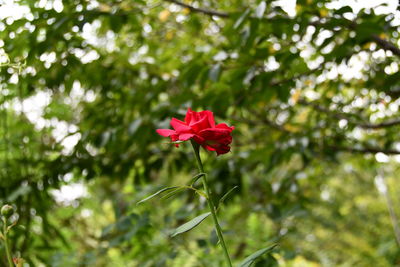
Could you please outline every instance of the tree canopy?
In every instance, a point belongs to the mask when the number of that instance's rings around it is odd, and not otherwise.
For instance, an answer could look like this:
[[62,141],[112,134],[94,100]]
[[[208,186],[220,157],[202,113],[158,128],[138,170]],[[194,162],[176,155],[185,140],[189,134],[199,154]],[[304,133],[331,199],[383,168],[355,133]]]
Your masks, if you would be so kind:
[[[205,203],[186,191],[171,199],[156,200],[137,206],[136,202],[164,186],[189,183],[195,172],[195,160],[188,145],[182,144],[178,150],[155,133],[156,128],[167,128],[171,117],[182,119],[187,109],[213,111],[217,119],[235,126],[231,153],[215,158],[214,154],[202,152],[209,178],[218,198],[235,186],[237,190],[225,200],[221,226],[231,225],[226,237],[235,262],[239,263],[252,252],[273,242],[280,244],[272,254],[261,259],[256,266],[393,266],[400,263],[399,242],[396,238],[399,187],[397,179],[400,150],[399,133],[400,120],[399,19],[395,10],[383,5],[360,9],[333,1],[297,0],[293,7],[280,1],[247,1],[109,0],[39,1],[21,0],[11,5],[19,15],[7,16],[0,22],[0,137],[0,204],[11,203],[17,208],[19,228],[12,232],[13,248],[32,266],[223,266],[216,244],[217,238],[211,224],[205,223],[181,237],[169,238],[170,230],[196,216]],[[83,190],[79,198],[64,200],[68,188],[73,191]]]

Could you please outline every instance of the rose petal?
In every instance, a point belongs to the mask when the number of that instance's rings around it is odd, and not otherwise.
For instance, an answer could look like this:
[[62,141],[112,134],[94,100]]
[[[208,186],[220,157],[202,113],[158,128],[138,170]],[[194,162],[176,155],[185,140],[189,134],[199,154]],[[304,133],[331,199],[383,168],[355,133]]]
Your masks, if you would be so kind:
[[204,139],[209,140],[217,140],[228,137],[226,136],[229,136],[231,131],[227,129],[215,128],[210,128],[200,131],[199,135],[203,137]]
[[207,117],[204,117],[198,121],[194,123],[190,124],[191,129],[195,132],[199,132],[204,129],[210,128],[209,122]]
[[224,123],[219,123],[221,124],[218,124],[214,127],[228,130],[232,131],[233,130],[234,130],[235,127],[234,126],[230,127]]
[[197,112],[193,111],[192,114],[191,124],[192,123],[194,123],[198,121],[202,118],[201,113],[202,112]]
[[230,147],[226,145],[217,144],[211,145],[205,144],[207,145],[203,145],[204,148],[210,151],[216,151],[217,155],[219,155],[227,153],[230,151]]
[[[171,141],[174,142],[179,140],[178,137],[178,135],[176,134],[174,134],[170,136]],[[179,144],[173,144],[177,147],[179,147]]]
[[194,135],[193,140],[197,143],[201,145],[202,144],[206,141],[204,138],[198,135]]
[[202,115],[202,112],[197,112],[190,110],[190,114],[188,115],[189,119],[188,117],[189,122],[188,125],[190,126],[196,123],[201,120],[206,116]]
[[227,136],[223,138],[218,139],[217,141],[219,144],[226,145],[230,145],[228,144],[232,143],[232,136],[228,135],[230,136]]
[[203,145],[204,148],[210,151],[216,151],[216,149],[209,145]]
[[157,129],[156,132],[160,135],[166,137],[168,137],[176,133],[174,130],[168,129]]
[[194,135],[195,134],[185,133],[184,134],[180,134],[178,139],[181,141],[186,141],[193,137]]
[[188,110],[185,117],[185,121],[188,126],[191,122],[193,116],[193,112],[195,111],[191,110],[191,108],[188,108]]
[[215,127],[215,122],[213,113],[210,111],[207,110],[203,112],[207,115],[207,116],[209,124],[211,128]]
[[219,155],[227,153],[230,151],[230,147],[228,146],[221,145],[223,146],[218,146],[220,147],[216,148],[217,155]]
[[177,133],[186,133],[191,131],[191,129],[188,125],[184,124],[186,123],[175,118],[172,118],[170,123],[171,125]]
[[189,108],[186,114],[185,119],[186,125],[187,123],[190,127],[191,126],[196,123],[197,123],[205,118],[207,119],[208,124],[206,128],[211,128],[215,126],[215,124],[214,117],[212,112],[207,110],[199,112],[196,112],[192,110]]

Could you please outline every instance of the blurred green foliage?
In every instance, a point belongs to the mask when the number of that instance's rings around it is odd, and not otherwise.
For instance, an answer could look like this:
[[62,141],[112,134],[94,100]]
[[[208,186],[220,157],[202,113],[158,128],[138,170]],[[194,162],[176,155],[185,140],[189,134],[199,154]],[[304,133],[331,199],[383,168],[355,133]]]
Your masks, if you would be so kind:
[[[166,186],[187,184],[196,172],[195,160],[187,143],[176,149],[155,133],[155,128],[167,128],[170,117],[182,118],[187,108],[212,110],[218,120],[235,126],[232,153],[217,158],[203,151],[204,164],[217,199],[234,186],[240,186],[225,202],[219,214],[233,260],[237,264],[253,252],[274,242],[280,243],[272,254],[261,259],[255,266],[395,266],[400,264],[400,254],[392,224],[397,225],[399,187],[397,181],[398,170],[400,82],[398,68],[399,36],[393,12],[378,14],[377,9],[354,10],[331,1],[297,0],[295,10],[288,14],[277,1],[174,1],[108,0],[40,1],[22,0],[15,3],[16,7],[24,7],[26,13],[0,21],[0,98],[0,204],[11,203],[17,208],[21,229],[12,232],[12,250],[26,259],[30,266],[223,266],[220,248],[208,219],[192,231],[173,238],[169,236],[173,229],[206,210],[205,203],[190,191],[166,200],[155,199],[137,206],[136,202]],[[88,191],[79,198],[61,201],[60,192],[66,197],[68,187],[74,193],[83,188]]]

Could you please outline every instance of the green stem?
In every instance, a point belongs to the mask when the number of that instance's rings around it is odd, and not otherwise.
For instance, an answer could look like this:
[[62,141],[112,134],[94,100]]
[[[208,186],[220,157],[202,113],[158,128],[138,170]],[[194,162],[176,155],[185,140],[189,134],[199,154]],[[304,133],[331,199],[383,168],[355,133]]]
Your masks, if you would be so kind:
[[[232,267],[232,265],[228,251],[224,240],[221,228],[219,224],[214,204],[212,200],[211,191],[208,186],[207,181],[206,175],[207,174],[203,175],[202,180],[204,188],[207,198],[208,205],[214,222],[215,228],[216,231],[220,242],[224,252],[224,255],[229,267]],[[200,146],[196,143],[193,141],[191,141],[199,170],[202,173],[204,173],[204,170],[199,151]]]
[[9,266],[11,267],[15,267],[14,266],[11,255],[8,244],[7,231],[7,219],[3,218],[3,233],[5,249]]

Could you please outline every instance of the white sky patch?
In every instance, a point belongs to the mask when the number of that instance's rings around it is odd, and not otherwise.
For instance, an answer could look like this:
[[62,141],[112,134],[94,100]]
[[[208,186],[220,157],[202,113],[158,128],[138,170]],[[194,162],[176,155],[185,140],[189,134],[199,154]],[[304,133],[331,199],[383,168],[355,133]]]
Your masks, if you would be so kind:
[[376,186],[378,190],[381,194],[385,194],[387,191],[387,187],[384,180],[383,176],[379,175],[377,176],[376,176],[374,181]]
[[331,8],[338,9],[344,6],[348,5],[352,7],[355,13],[359,13],[362,8],[374,8],[374,11],[378,14],[389,13],[393,13],[396,9],[398,4],[398,0],[372,0],[374,1],[368,0],[339,0],[335,1],[330,2],[332,3],[327,4],[328,8]]
[[77,134],[70,135],[64,138],[61,142],[61,144],[64,148],[62,151],[63,154],[68,154],[72,153],[72,152],[74,148],[77,144],[81,138],[81,134],[79,133],[75,133]]
[[77,58],[79,58],[82,63],[85,64],[86,64],[98,59],[101,56],[96,52],[98,51],[92,50],[88,51],[88,52],[84,50],[80,49],[74,49],[73,52]]
[[329,201],[331,197],[330,192],[327,190],[323,190],[320,195],[321,199],[325,201]]
[[51,91],[39,91],[38,93],[22,101],[16,100],[12,103],[12,108],[17,114],[24,113],[25,115],[32,124],[34,124],[36,129],[39,130],[43,129],[46,125],[45,121],[43,118],[44,108],[50,103],[52,94]]
[[101,26],[101,22],[99,20],[95,20],[91,23],[85,23],[83,27],[82,34],[81,34],[84,39],[90,44],[95,47],[104,48],[110,53],[118,49],[115,43],[116,35],[113,31],[110,30],[106,32],[107,33],[103,36],[99,36],[98,34],[98,30]]
[[44,62],[44,66],[47,68],[50,68],[52,64],[56,62],[56,54],[57,53],[53,52],[48,53],[46,52],[42,54],[39,59],[43,62]]
[[81,214],[82,217],[86,218],[90,217],[93,213],[93,211],[89,209],[82,209]]
[[56,12],[61,13],[64,7],[62,1],[60,0],[54,0],[53,4],[53,8]]
[[380,152],[376,154],[375,157],[377,161],[381,163],[385,163],[389,162],[390,158],[390,157],[385,154],[381,152]]
[[[10,107],[18,114],[24,113],[24,114],[35,127],[39,131],[46,127],[53,127],[52,134],[57,142],[61,142],[61,144],[64,148],[62,152],[63,154],[67,154],[71,153],[73,149],[80,139],[82,134],[76,132],[78,131],[78,127],[65,121],[61,121],[56,118],[48,119],[43,118],[45,109],[51,101],[52,94],[51,91],[40,91],[36,94],[23,100],[22,102],[18,100],[14,100]],[[75,104],[82,100],[94,100],[94,94],[91,90],[88,93],[86,98],[84,92],[77,84],[71,92],[71,98],[73,103]],[[3,107],[8,108],[10,104],[8,104]]]
[[29,14],[30,14],[30,8],[27,6],[23,6],[18,4],[13,0],[2,0],[4,1],[0,1],[0,19],[3,20],[7,18],[11,18],[15,20],[20,19],[24,17]]
[[213,60],[218,61],[222,61],[228,58],[228,54],[224,51],[219,51],[215,56],[214,54]]
[[265,60],[264,65],[264,71],[268,72],[276,70],[280,67],[280,65],[278,61],[277,62],[274,56],[269,56],[267,60]]
[[63,205],[64,205],[68,206],[73,204],[73,202],[79,199],[84,197],[88,197],[89,195],[87,188],[83,183],[72,183],[74,184],[67,185],[63,185],[59,190],[57,189],[51,191],[51,193],[56,201],[57,202]]
[[281,6],[281,7],[284,11],[288,13],[289,16],[294,17],[296,14],[296,0],[280,0],[273,3],[276,5]]

